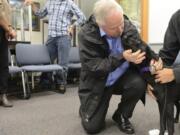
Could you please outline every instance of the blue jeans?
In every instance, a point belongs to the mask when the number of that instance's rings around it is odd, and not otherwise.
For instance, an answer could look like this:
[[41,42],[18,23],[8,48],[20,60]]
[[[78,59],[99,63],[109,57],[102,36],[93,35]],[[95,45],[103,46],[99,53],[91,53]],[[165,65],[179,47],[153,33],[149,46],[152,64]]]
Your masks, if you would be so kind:
[[[70,49],[71,45],[71,40],[70,36],[66,35],[65,36],[53,37],[51,37],[49,36],[47,41],[46,44],[52,63],[56,60],[59,65],[63,67],[63,70],[61,72],[57,72],[55,76],[55,80],[56,84],[66,84],[68,68],[69,54]],[[41,78],[43,82],[43,78],[45,80],[50,77],[47,77],[44,73]],[[48,76],[50,76],[49,74]]]

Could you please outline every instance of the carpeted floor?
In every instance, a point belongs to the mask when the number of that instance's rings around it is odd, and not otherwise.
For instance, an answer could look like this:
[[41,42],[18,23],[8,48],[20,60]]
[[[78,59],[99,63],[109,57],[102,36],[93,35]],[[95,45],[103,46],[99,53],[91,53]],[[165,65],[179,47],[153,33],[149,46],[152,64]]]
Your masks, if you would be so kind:
[[[23,100],[13,97],[11,98],[13,102],[14,106],[13,108],[4,108],[0,105],[0,135],[86,135],[81,125],[80,119],[78,115],[79,101],[77,93],[77,86],[69,86],[66,93],[64,95],[54,92],[50,91],[40,92],[32,94],[31,99],[27,100]],[[158,121],[159,121],[157,105],[154,100],[147,96],[147,103],[145,108],[141,102],[138,103],[135,109],[133,117],[131,120],[134,126],[136,131],[136,135],[148,135],[148,131],[155,128],[159,128]],[[124,135],[118,128],[111,118],[112,115],[117,106],[117,105],[120,100],[120,96],[113,96],[110,105],[107,115],[106,122],[106,129],[98,135]],[[175,135],[180,135],[180,123],[176,125]]]

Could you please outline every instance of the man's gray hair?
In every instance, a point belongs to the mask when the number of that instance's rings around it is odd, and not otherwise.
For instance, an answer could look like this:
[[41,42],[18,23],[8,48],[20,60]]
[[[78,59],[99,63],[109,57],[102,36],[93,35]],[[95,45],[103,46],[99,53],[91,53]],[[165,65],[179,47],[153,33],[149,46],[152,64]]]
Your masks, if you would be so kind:
[[93,13],[96,19],[96,22],[99,24],[103,25],[105,22],[105,18],[106,20],[107,15],[110,15],[108,14],[112,12],[110,11],[120,11],[123,15],[123,10],[121,6],[115,1],[117,0],[98,0],[95,4],[94,6]]

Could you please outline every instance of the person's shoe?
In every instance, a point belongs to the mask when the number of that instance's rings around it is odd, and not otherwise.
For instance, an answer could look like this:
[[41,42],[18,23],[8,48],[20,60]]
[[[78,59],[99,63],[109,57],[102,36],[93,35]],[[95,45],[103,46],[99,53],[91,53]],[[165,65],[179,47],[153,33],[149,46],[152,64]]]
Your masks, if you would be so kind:
[[57,88],[58,92],[64,94],[66,91],[66,86],[62,84],[60,85],[56,85],[56,90]]
[[6,94],[2,94],[2,105],[5,107],[13,107],[13,104],[7,99],[7,95]]
[[133,127],[131,123],[128,118],[123,117],[122,115],[118,115],[114,114],[112,118],[118,125],[119,129],[123,132],[127,134],[134,134],[135,132]]

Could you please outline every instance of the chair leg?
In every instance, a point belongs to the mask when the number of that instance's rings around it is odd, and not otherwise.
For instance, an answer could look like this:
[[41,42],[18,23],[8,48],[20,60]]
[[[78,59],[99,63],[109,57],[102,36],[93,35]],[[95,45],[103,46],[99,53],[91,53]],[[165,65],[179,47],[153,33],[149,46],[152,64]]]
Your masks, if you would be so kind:
[[35,86],[34,81],[34,73],[32,71],[31,78],[32,88],[33,90]]
[[28,99],[32,96],[31,95],[29,84],[28,76],[26,72],[24,72],[25,82],[25,84],[27,88],[26,93],[27,91],[26,97],[23,98]]
[[21,72],[22,79],[22,83],[23,87],[24,98],[28,96],[27,95],[25,83],[25,79],[24,72]]

